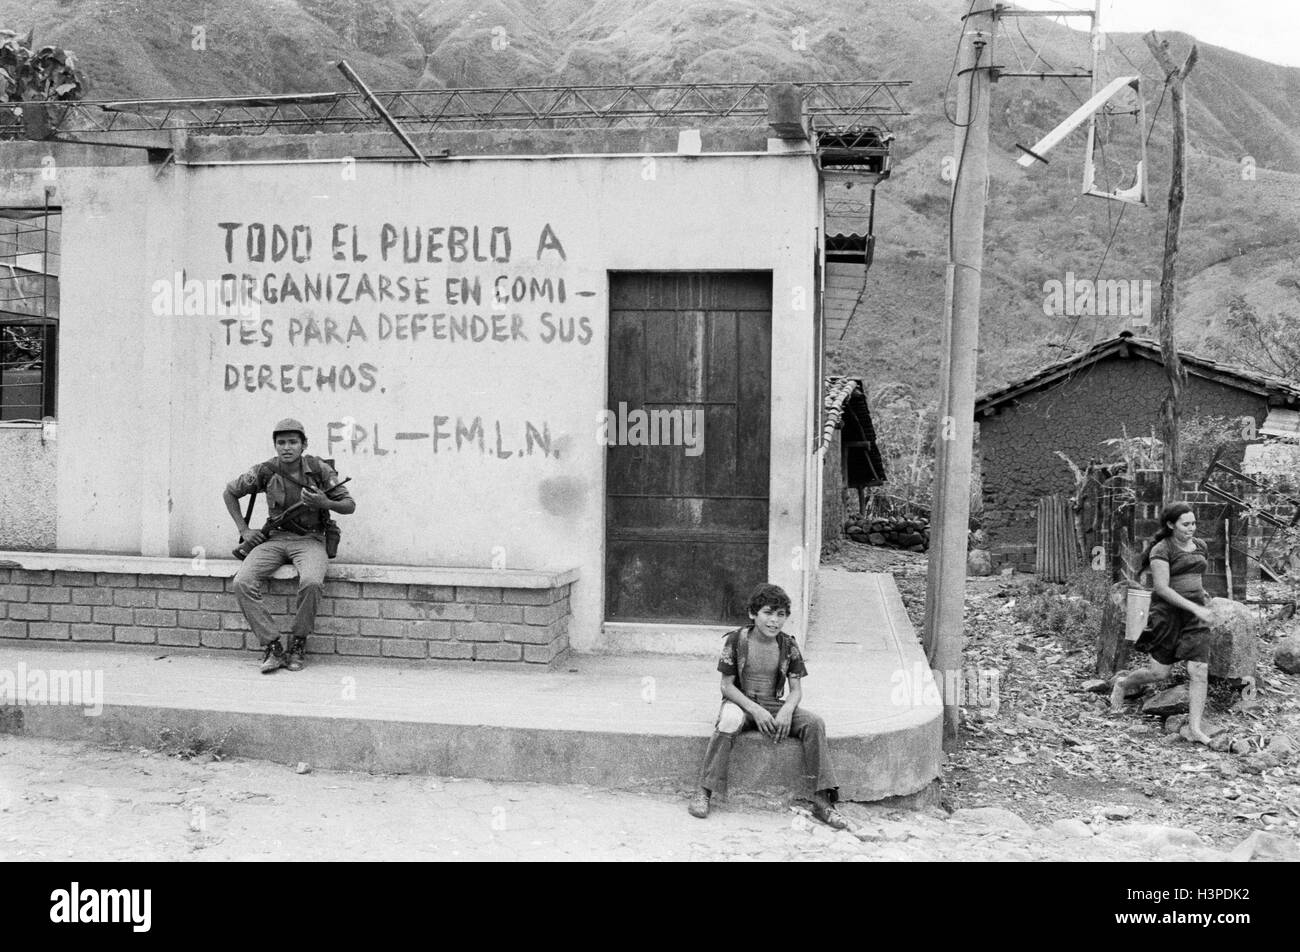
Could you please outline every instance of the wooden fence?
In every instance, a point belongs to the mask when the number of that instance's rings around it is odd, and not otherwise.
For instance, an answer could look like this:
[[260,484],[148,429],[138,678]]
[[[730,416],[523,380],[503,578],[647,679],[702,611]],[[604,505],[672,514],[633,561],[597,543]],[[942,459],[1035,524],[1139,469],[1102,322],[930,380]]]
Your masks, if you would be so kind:
[[1038,506],[1036,574],[1041,581],[1064,582],[1076,568],[1078,563],[1073,517],[1067,500],[1059,494],[1040,497]]

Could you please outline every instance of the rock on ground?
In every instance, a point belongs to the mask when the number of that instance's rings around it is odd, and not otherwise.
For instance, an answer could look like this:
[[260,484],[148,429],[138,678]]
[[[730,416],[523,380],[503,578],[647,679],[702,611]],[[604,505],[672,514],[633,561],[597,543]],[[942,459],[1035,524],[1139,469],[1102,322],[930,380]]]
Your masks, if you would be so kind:
[[1267,752],[1247,754],[1242,760],[1241,765],[1242,771],[1251,774],[1261,774],[1279,765],[1279,758]]
[[1274,664],[1283,671],[1290,674],[1300,674],[1300,633],[1289,635],[1276,645],[1274,652]]
[[1049,829],[1056,833],[1069,837],[1082,838],[1091,838],[1095,835],[1089,825],[1076,818],[1066,818],[1056,820],[1050,825]]
[[968,575],[975,576],[991,576],[994,570],[989,551],[982,549],[971,549],[968,553],[967,565]]
[[956,810],[949,818],[950,822],[966,823],[1004,830],[1016,833],[1027,834],[1032,833],[1032,827],[1022,818],[1009,810],[998,807],[975,807]]
[[1160,851],[1203,848],[1205,844],[1197,834],[1189,830],[1153,824],[1128,824],[1112,832],[1131,842],[1140,843],[1144,848]]
[[1160,692],[1149,699],[1142,706],[1142,713],[1163,716],[1188,713],[1189,709],[1189,687],[1185,684],[1181,684]]
[[1057,730],[1056,725],[1044,719],[1021,713],[1017,713],[1015,721],[1017,727],[1026,729],[1052,731]]
[[1229,853],[1230,860],[1238,862],[1259,861],[1284,861],[1293,862],[1300,861],[1300,845],[1292,838],[1256,829]]
[[1258,641],[1258,622],[1248,607],[1242,603],[1218,597],[1210,599],[1208,606],[1214,613],[1215,620],[1211,627],[1212,643],[1209,673],[1215,677],[1240,679],[1254,676],[1259,654]]

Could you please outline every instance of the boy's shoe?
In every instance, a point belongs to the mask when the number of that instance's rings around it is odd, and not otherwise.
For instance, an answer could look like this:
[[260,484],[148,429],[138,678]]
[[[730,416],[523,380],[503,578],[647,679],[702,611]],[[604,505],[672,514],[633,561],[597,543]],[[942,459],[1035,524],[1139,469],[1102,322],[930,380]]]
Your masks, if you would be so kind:
[[849,823],[847,819],[835,809],[834,805],[827,799],[821,796],[814,796],[812,812],[815,818],[835,829],[848,829]]
[[304,665],[303,661],[305,654],[306,638],[295,636],[291,641],[288,649],[285,655],[284,666],[288,671],[301,671]]
[[688,812],[694,817],[704,819],[709,815],[710,805],[710,791],[700,788],[693,796],[690,801],[688,808]]
[[260,668],[262,674],[271,674],[285,665],[285,654],[281,643],[278,639],[266,645]]

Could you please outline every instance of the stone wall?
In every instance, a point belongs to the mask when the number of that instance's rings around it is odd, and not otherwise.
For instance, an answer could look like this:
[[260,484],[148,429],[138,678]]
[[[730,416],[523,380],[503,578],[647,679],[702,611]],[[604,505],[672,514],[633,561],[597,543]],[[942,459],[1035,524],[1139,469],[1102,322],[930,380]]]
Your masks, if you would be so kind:
[[[1037,500],[1044,495],[1073,492],[1074,482],[1070,469],[1054,452],[1062,451],[1079,465],[1104,454],[1103,440],[1121,437],[1125,428],[1130,436],[1148,435],[1159,423],[1159,405],[1168,387],[1162,366],[1146,359],[1113,357],[1078,371],[1070,378],[1004,406],[998,413],[979,419],[984,506],[982,520],[996,564],[1013,564],[1032,572],[1036,542]],[[1260,425],[1268,412],[1265,398],[1189,374],[1183,412],[1185,416],[1203,413],[1232,417],[1253,416]],[[1241,452],[1225,457],[1230,464],[1240,460]]]
[[[411,584],[327,579],[308,653],[368,657],[507,662],[545,665],[561,660],[569,649],[570,582],[546,588]],[[238,650],[259,648],[235,600],[232,578],[196,575],[32,570],[0,567],[0,638]],[[270,579],[264,598],[269,609],[287,630],[295,604],[296,578]]]
[[836,428],[824,455],[822,489],[822,549],[836,549],[841,545],[846,521],[845,492],[845,478],[842,454],[842,429]]
[[[1245,600],[1249,568],[1246,552],[1247,535],[1246,522],[1239,509],[1197,488],[1197,480],[1183,480],[1179,499],[1190,504],[1197,520],[1197,537],[1206,541],[1208,566],[1203,579],[1204,589],[1212,596]],[[1105,503],[1102,538],[1114,577],[1119,579],[1122,567],[1122,545],[1127,542],[1138,546],[1135,556],[1140,555],[1141,548],[1160,527],[1162,472],[1157,470],[1140,470],[1130,478],[1118,477],[1112,480],[1103,496]],[[1232,595],[1228,594],[1227,568],[1230,563],[1232,578]],[[1225,540],[1231,538],[1231,559],[1227,560]]]

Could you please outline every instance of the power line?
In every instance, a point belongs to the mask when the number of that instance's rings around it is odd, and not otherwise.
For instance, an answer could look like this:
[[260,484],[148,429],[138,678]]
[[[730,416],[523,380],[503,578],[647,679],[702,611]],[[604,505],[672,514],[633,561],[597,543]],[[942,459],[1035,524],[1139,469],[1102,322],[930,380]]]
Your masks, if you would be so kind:
[[979,109],[977,89],[974,82],[983,48],[977,46],[973,65],[969,71],[969,85],[968,96],[971,101],[971,106],[966,124],[953,123],[963,129],[962,145],[957,162],[949,211],[949,263],[955,266],[955,239],[953,231],[956,194],[961,175],[969,134],[969,128],[973,123]]
[[961,41],[965,34],[965,25],[974,7],[976,0],[972,0],[962,21],[962,27],[954,54],[951,70],[943,92],[942,101],[945,117],[950,124],[955,127],[960,125],[948,112],[948,92],[959,61]]

